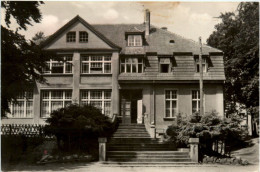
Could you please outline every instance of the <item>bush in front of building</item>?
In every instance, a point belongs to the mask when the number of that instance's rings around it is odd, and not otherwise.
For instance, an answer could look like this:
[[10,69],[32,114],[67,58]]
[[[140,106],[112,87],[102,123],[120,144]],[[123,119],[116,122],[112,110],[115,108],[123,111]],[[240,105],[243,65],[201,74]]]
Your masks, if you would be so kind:
[[228,119],[219,117],[216,111],[211,111],[213,112],[207,113],[203,116],[201,116],[197,113],[193,114],[190,116],[183,116],[179,115],[177,119],[178,120],[177,125],[173,125],[169,126],[166,132],[167,135],[170,136],[170,141],[171,141],[180,146],[188,146],[188,142],[191,137],[199,138],[200,146],[200,151],[201,155],[210,155],[208,156],[217,155],[225,155],[229,154],[232,150],[236,149],[238,146],[245,145],[246,141],[248,137],[248,133],[246,128],[240,126],[240,120],[237,116],[233,116]]
[[48,135],[52,135],[56,136],[57,140],[57,144],[60,151],[65,152],[71,152],[82,151],[87,152],[94,155],[97,155],[98,149],[98,137],[109,137],[115,130],[117,126],[117,122],[111,122],[109,118],[101,113],[99,109],[91,105],[87,105],[81,106],[77,104],[72,104],[70,106],[53,111],[48,119],[46,120],[47,124],[45,128],[45,133]]

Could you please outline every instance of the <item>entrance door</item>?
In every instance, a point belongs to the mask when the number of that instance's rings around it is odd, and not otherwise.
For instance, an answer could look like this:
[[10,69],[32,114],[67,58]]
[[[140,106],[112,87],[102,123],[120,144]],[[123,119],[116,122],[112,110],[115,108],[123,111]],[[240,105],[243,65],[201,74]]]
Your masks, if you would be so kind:
[[122,119],[122,123],[131,123],[131,102],[130,100],[122,99],[121,102],[121,114],[123,118]]
[[122,123],[137,123],[138,121],[138,103],[137,101],[141,99],[142,99],[142,90],[121,90],[120,95],[121,93],[121,109]]

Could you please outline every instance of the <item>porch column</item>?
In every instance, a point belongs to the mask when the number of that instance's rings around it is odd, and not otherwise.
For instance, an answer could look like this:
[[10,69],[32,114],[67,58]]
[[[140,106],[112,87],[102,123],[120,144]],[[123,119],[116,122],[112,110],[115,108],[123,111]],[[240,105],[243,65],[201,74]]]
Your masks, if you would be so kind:
[[75,103],[79,104],[80,100],[79,101],[79,96],[80,92],[79,94],[80,77],[80,54],[79,52],[75,52],[73,56],[73,87],[72,98],[72,102]]
[[119,86],[118,82],[119,68],[120,67],[119,62],[119,54],[118,52],[114,52],[112,55],[112,113],[114,114],[118,114],[119,116]]

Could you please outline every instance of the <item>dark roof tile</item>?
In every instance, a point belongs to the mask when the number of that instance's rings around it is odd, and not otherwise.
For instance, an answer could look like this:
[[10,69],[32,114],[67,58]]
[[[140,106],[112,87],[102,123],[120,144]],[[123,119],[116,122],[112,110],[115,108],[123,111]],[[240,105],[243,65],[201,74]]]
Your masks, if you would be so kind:
[[[200,47],[198,42],[188,39],[185,38],[176,34],[163,29],[158,28],[152,25],[150,35],[146,37],[145,52],[156,52],[159,54],[173,54],[173,52],[191,52],[194,54],[199,54]],[[134,28],[135,28],[135,30],[143,31],[146,25],[142,24],[100,24],[98,25],[92,25],[92,26],[104,35],[104,36],[117,45],[122,47],[122,51],[123,55],[126,50],[126,46],[125,33],[126,32]],[[207,54],[211,52],[223,52],[219,50],[208,46],[207,45],[203,45],[203,54]],[[170,43],[170,40],[174,40],[174,43]]]

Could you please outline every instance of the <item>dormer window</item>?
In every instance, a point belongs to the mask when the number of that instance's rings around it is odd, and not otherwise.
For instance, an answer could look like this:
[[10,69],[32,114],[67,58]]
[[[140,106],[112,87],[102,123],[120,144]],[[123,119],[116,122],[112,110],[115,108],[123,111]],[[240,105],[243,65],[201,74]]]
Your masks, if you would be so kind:
[[66,36],[67,43],[68,42],[76,42],[76,32],[68,32]]
[[142,46],[142,36],[140,35],[128,35],[128,46]]
[[[207,60],[204,56],[202,59],[202,69],[205,74],[207,71]],[[195,57],[196,71],[198,74],[200,72],[199,61],[199,57]]]
[[160,62],[159,60],[160,67],[159,65],[160,71],[160,73],[170,73],[171,71],[171,65],[172,67],[170,58],[159,58]]
[[87,43],[88,41],[88,33],[84,31],[80,31],[79,34],[79,42],[83,43]]

